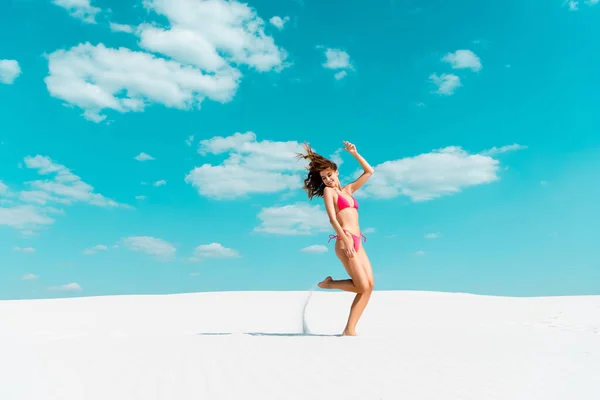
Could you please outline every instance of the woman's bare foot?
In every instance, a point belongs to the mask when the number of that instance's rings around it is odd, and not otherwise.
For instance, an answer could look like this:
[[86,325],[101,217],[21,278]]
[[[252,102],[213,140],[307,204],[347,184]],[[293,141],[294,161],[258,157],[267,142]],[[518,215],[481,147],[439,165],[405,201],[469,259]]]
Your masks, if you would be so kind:
[[358,336],[358,335],[355,330],[350,330],[347,328],[343,330],[342,336]]
[[332,280],[333,280],[331,276],[327,276],[322,282],[318,283],[318,286],[321,288],[329,288]]

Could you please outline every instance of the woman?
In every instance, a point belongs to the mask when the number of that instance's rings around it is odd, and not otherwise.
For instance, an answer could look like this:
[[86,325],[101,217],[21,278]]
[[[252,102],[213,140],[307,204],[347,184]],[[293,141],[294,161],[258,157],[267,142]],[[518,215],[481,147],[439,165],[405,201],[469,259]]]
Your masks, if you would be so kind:
[[361,241],[362,236],[359,225],[358,203],[352,195],[372,176],[374,170],[357,151],[355,146],[351,143],[344,141],[345,148],[360,164],[364,171],[362,175],[352,182],[342,188],[339,179],[339,172],[336,164],[314,152],[308,144],[303,145],[307,154],[299,154],[298,157],[310,160],[308,167],[309,172],[304,181],[303,189],[307,191],[310,201],[315,196],[323,198],[329,220],[337,235],[330,235],[330,240],[336,238],[335,250],[336,256],[340,259],[351,279],[341,280],[334,280],[329,276],[319,283],[319,287],[329,289],[338,289],[356,293],[343,335],[348,336],[356,336],[355,328],[370,298],[374,285],[372,269],[371,265]]

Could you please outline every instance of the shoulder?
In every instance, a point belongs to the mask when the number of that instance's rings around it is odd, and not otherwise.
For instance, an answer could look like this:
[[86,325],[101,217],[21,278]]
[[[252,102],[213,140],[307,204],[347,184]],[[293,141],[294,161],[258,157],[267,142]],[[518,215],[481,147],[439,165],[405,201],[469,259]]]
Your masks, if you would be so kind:
[[342,188],[341,187],[341,191],[347,194],[352,195],[353,193],[351,186],[352,185],[347,185]]

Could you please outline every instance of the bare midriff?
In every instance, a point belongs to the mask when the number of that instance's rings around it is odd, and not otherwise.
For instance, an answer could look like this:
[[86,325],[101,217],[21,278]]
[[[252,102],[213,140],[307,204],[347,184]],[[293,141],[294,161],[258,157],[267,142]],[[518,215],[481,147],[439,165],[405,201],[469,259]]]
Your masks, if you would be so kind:
[[336,213],[336,218],[342,229],[346,230],[351,233],[357,236],[360,236],[361,231],[360,231],[358,210],[352,207],[347,207]]

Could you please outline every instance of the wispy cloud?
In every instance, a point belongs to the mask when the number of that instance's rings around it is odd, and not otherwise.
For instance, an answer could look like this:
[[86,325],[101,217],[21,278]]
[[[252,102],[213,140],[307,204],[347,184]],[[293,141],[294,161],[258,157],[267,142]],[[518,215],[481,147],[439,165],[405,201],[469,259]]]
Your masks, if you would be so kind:
[[122,239],[122,241],[125,247],[133,251],[148,254],[162,260],[170,260],[176,255],[176,248],[170,243],[164,240],[158,238],[147,236],[133,236]]
[[85,255],[90,255],[95,254],[100,251],[105,251],[109,248],[105,245],[97,245],[90,248],[85,249],[82,253]]
[[32,253],[36,252],[36,249],[32,247],[24,247],[26,248],[18,247],[19,246],[13,248],[13,250],[17,252],[28,253]]
[[499,147],[495,147],[495,146],[489,149],[482,152],[480,153],[483,155],[490,156],[497,155],[508,152],[512,151],[523,150],[528,148],[527,146],[518,144],[514,143],[516,144],[507,145]]
[[309,235],[321,232],[325,232],[331,229],[327,215],[323,208],[317,204],[313,206],[305,203],[298,203],[289,205],[268,207],[264,208],[259,212],[258,217],[261,222],[258,226],[254,228],[254,232],[283,235]]
[[102,11],[99,7],[92,6],[90,0],[53,0],[52,2],[56,5],[62,7],[68,11],[70,15],[87,23],[96,24],[96,15]]
[[239,252],[231,248],[225,247],[219,243],[212,243],[208,244],[200,245],[195,248],[193,257],[189,260],[194,261],[200,261],[205,258],[236,258],[240,257]]
[[138,161],[146,161],[155,160],[155,158],[143,152],[142,152],[136,156],[135,159]]
[[324,245],[312,245],[303,248],[300,250],[301,252],[318,254],[319,253],[324,253],[328,251],[328,248]]

